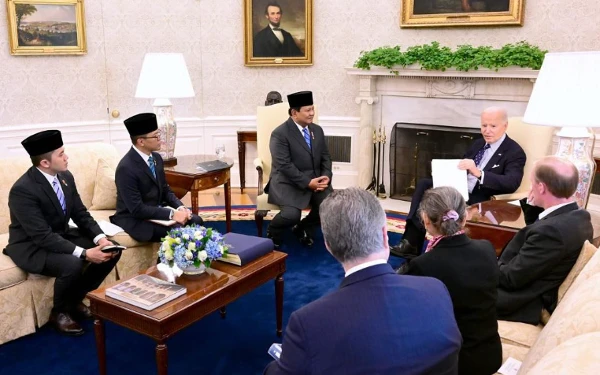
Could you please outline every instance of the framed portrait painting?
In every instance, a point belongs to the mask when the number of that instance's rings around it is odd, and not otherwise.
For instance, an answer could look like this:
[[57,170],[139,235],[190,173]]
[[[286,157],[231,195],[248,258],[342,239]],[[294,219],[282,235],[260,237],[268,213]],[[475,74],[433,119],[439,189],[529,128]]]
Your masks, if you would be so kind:
[[285,66],[312,65],[313,61],[312,25],[313,13],[312,15],[313,0],[244,0],[245,66]]
[[400,27],[436,27],[459,26],[512,25],[522,25],[524,0],[402,0],[401,17]]
[[83,0],[7,0],[7,10],[10,45],[10,51],[12,55],[49,55],[86,54],[86,47]]

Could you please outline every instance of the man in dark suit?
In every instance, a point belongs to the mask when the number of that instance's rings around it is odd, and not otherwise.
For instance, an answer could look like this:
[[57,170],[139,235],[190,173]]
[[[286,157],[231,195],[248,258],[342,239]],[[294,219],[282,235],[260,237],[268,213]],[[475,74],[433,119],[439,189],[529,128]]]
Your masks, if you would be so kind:
[[[97,288],[114,267],[120,258],[120,252],[104,253],[100,249],[112,244],[106,237],[96,222],[91,216],[82,202],[77,190],[73,176],[68,170],[68,157],[65,153],[61,133],[57,130],[50,130],[37,133],[25,139],[22,144],[30,156],[33,166],[14,183],[9,194],[9,205],[11,221],[9,228],[9,242],[4,251],[18,267],[29,273],[55,277],[53,303],[50,321],[60,333],[71,335],[83,335],[83,329],[73,318],[92,318],[91,311],[81,302],[87,293]],[[70,218],[77,225],[77,229],[70,228],[68,224]]]
[[160,150],[160,139],[156,116],[152,113],[141,113],[125,120],[124,123],[130,135],[133,144],[131,148],[118,164],[115,175],[115,180],[117,188],[117,206],[115,215],[111,216],[111,222],[121,227],[132,237],[138,241],[144,241],[159,242],[172,227],[154,223],[148,220],[174,220],[176,225],[195,224],[201,225],[203,221],[200,217],[192,214],[173,193],[166,181],[162,157],[156,151]]
[[345,270],[345,277],[339,289],[311,303],[292,313],[285,332],[280,359],[267,367],[264,374],[376,374],[380,375],[415,374],[456,374],[461,340],[449,294],[441,281],[432,278],[395,275],[388,262],[389,250],[385,213],[376,198],[368,192],[358,188],[334,191],[321,205],[323,235],[327,249]]
[[[576,190],[579,180],[578,171],[570,161],[561,158],[549,156],[537,162],[530,176],[532,187],[528,198],[529,204],[522,201],[527,226],[520,230],[506,246],[498,262],[500,272],[497,308],[499,319],[522,322],[537,325],[540,319],[542,308],[552,313],[556,307],[558,289],[575,263],[586,240],[592,241],[593,231],[590,214],[585,209],[579,209],[572,197]],[[538,210],[534,210],[531,206],[537,206]]]
[[[312,92],[304,91],[288,95],[289,109],[290,118],[272,132],[270,140],[270,150],[272,158],[272,169],[269,181],[265,189],[268,194],[268,202],[281,206],[280,212],[274,217],[267,230],[267,236],[273,240],[276,246],[280,246],[282,232],[287,228],[293,226],[292,230],[302,243],[310,247],[313,243],[312,234],[315,227],[319,225],[319,206],[331,191],[332,163],[322,128],[313,122],[314,110]],[[301,222],[301,210],[310,205],[312,210]]]
[[304,55],[294,40],[290,33],[280,28],[280,23],[282,15],[281,6],[275,2],[269,2],[265,9],[265,16],[270,24],[255,35],[253,41],[253,57],[300,57]]
[[[476,140],[465,154],[463,159],[458,166],[461,170],[467,170],[469,197],[467,204],[473,204],[488,200],[494,195],[512,193],[517,190],[521,183],[526,156],[522,148],[513,140],[506,135],[508,123],[507,113],[503,108],[491,107],[484,110],[481,115],[481,132],[484,138]],[[426,232],[417,213],[421,200],[425,191],[434,186],[431,178],[419,180],[411,201],[410,211],[407,217],[405,231],[401,242],[390,250],[393,255],[410,258],[419,255],[425,239]]]

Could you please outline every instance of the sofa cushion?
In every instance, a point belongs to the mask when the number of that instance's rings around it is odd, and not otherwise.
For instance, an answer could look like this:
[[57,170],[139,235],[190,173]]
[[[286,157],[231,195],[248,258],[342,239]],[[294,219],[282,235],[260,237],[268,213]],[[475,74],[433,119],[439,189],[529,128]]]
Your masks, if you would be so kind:
[[[597,350],[600,345],[600,332],[595,332],[578,336],[570,339],[553,349],[540,360],[527,374],[532,375],[564,374],[593,375],[597,374],[600,367],[600,351]],[[518,373],[525,373],[521,371]]]
[[569,290],[573,289],[577,289],[579,285],[583,283],[590,278],[596,274],[600,273],[600,251],[596,251],[596,252],[588,262],[575,280]]
[[[23,282],[27,279],[27,274],[22,270],[14,264],[10,257],[7,256],[0,252],[0,290],[16,285]],[[1,239],[8,236],[6,233],[0,236],[0,242],[5,242],[1,240]],[[6,244],[0,244],[2,250]]]
[[541,325],[536,326],[529,324],[517,322],[498,320],[498,332],[501,338],[502,343],[529,348],[532,346],[542,330],[543,326]]
[[[135,247],[147,244],[145,243],[139,242],[132,238],[127,233],[123,231],[118,233],[114,236],[109,236],[109,239],[113,239],[123,246],[130,247]],[[98,223],[100,221],[105,221],[110,222],[110,217],[116,212],[113,210],[89,210],[90,213]]]
[[529,349],[524,347],[508,344],[502,343],[502,363],[506,362],[509,357],[516,359],[522,362],[525,359]]
[[572,286],[565,295],[563,299],[554,312],[548,323],[543,329],[534,345],[531,348],[521,368],[521,373],[527,374],[529,370],[543,357],[547,355],[552,349],[573,337],[592,332],[600,331],[600,287],[600,274],[596,274],[581,284]]
[[117,192],[115,181],[115,169],[109,165],[107,161],[101,158],[98,162],[95,180],[94,192],[93,193],[92,204],[89,208],[89,210],[116,210]]

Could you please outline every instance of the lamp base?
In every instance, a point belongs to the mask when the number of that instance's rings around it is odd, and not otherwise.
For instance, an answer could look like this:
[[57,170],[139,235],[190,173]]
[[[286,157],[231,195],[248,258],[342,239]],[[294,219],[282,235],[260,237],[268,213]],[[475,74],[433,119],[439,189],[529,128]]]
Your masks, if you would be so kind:
[[589,138],[589,132],[585,138],[578,135],[573,137],[563,136],[557,133],[558,141],[558,148],[555,155],[567,159],[573,163],[577,169],[579,174],[579,181],[576,192],[573,196],[578,204],[579,208],[586,208],[591,190],[596,169],[596,165],[587,147],[587,142]]
[[174,158],[174,151],[176,142],[177,130],[177,125],[174,120],[172,105],[168,99],[156,99],[153,104],[158,126],[161,144],[161,148],[158,152],[162,157],[167,166],[166,161]]
[[177,159],[176,157],[173,157],[169,158],[163,159],[163,165],[169,167],[177,165]]

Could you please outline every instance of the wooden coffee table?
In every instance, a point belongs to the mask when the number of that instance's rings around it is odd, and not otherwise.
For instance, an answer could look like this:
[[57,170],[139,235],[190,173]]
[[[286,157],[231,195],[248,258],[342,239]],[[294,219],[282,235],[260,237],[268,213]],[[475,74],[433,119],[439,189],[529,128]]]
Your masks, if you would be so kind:
[[[106,357],[104,319],[152,338],[156,341],[156,361],[159,375],[167,375],[167,349],[166,340],[174,334],[187,327],[214,311],[219,310],[224,318],[226,305],[270,280],[275,279],[276,319],[276,332],[279,337],[282,333],[283,293],[284,288],[283,275],[286,269],[285,260],[288,254],[274,251],[242,267],[236,266],[218,261],[213,262],[207,272],[196,276],[183,276],[177,279],[177,284],[186,286],[188,293],[153,310],[148,311],[106,296],[104,287],[88,293],[90,308],[95,318],[94,325],[100,374],[106,375]],[[155,267],[151,267],[145,273],[155,277],[165,279]]]
[[520,205],[511,204],[509,200],[490,200],[469,206],[467,210],[467,215],[468,219],[466,225],[468,236],[474,239],[485,239],[490,241],[493,245],[496,251],[497,256],[499,257],[504,247],[520,229],[525,226],[524,216]]
[[177,157],[177,165],[164,167],[167,182],[176,196],[180,199],[184,197],[188,192],[191,192],[191,198],[192,212],[197,215],[198,213],[198,192],[204,190],[224,185],[226,220],[226,231],[231,232],[231,198],[230,175],[230,170],[233,165],[233,160],[229,158],[224,158],[220,160],[226,162],[228,166],[222,169],[208,172],[201,172],[196,167],[197,163],[214,160],[216,159],[216,155],[186,155]]

